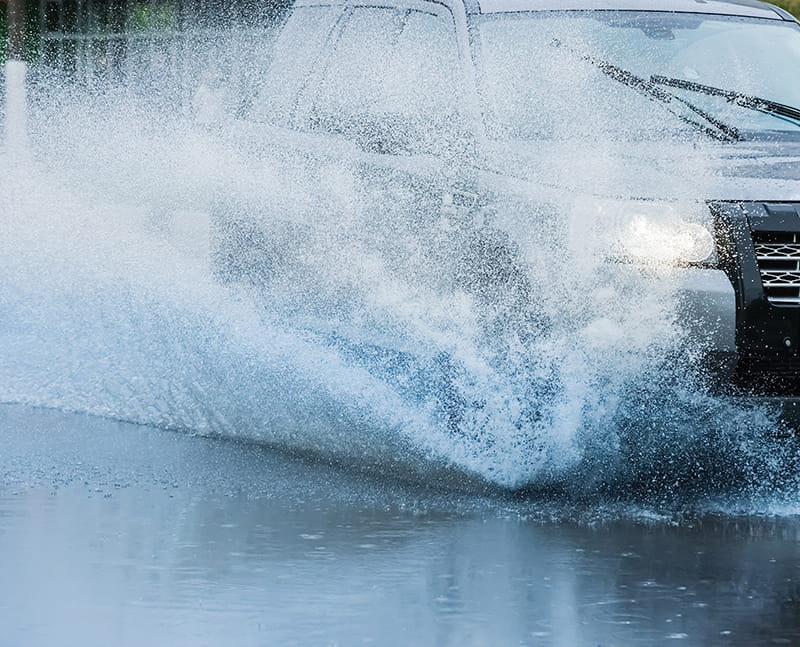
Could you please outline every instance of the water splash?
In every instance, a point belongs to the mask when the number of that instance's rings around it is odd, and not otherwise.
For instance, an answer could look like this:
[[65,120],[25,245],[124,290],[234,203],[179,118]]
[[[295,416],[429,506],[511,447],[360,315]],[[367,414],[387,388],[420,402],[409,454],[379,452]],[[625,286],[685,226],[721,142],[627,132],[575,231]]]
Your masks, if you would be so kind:
[[[768,438],[778,422],[772,414],[712,395],[696,358],[702,354],[676,316],[681,274],[663,267],[646,270],[605,263],[596,224],[574,200],[557,197],[541,208],[541,188],[531,181],[516,189],[518,200],[494,214],[491,227],[430,217],[407,207],[409,198],[345,159],[311,166],[300,156],[240,150],[228,138],[135,102],[125,94],[88,95],[60,87],[40,95],[31,128],[35,161],[16,169],[3,157],[0,192],[4,202],[0,256],[0,400],[74,410],[202,434],[250,439],[343,462],[414,473],[419,479],[442,464],[508,488],[530,487],[586,496],[623,496],[632,489],[656,498],[731,490],[755,496],[774,490],[793,493],[792,450]],[[566,143],[553,158],[561,168],[546,177],[580,176],[584,183],[601,185],[628,173],[611,141],[602,141],[591,161]],[[213,239],[219,213],[247,214],[240,234],[255,259],[239,271],[230,259],[220,267]],[[673,182],[706,182],[698,156]],[[487,250],[513,256],[505,266],[482,267]]]

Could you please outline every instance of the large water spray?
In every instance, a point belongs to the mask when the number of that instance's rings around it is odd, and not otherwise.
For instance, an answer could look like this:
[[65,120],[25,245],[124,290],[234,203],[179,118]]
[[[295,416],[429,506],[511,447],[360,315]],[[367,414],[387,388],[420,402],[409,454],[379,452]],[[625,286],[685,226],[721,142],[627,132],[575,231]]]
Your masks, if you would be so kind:
[[[130,87],[78,88],[53,75],[39,73],[29,125],[32,160],[24,173],[12,173],[19,121],[9,118],[8,152],[1,158],[0,315],[0,400],[79,411],[194,433],[246,439],[357,466],[426,478],[443,468],[507,487],[554,488],[570,492],[623,491],[633,482],[658,496],[676,489],[738,486],[758,494],[783,479],[789,451],[767,438],[778,423],[773,413],[716,395],[699,362],[703,349],[686,333],[692,322],[681,318],[679,269],[608,263],[598,216],[568,188],[575,178],[590,187],[644,182],[642,170],[626,166],[621,144],[608,133],[593,133],[593,156],[585,155],[586,142],[561,142],[531,163],[511,202],[496,205],[483,222],[428,218],[346,158],[315,165],[281,147],[236,145],[242,126],[231,117],[208,117],[137,97]],[[715,183],[698,149],[691,157],[646,179],[664,194],[689,186],[705,198]],[[241,258],[220,258],[214,242],[220,213],[236,213],[247,252],[259,260],[239,268]],[[489,248],[514,255],[502,282],[476,260]],[[193,110],[208,106],[209,79],[199,79]],[[542,208],[543,186],[555,196]],[[13,64],[8,78],[23,78]],[[9,91],[8,114],[16,113]],[[571,83],[584,83],[578,70]]]

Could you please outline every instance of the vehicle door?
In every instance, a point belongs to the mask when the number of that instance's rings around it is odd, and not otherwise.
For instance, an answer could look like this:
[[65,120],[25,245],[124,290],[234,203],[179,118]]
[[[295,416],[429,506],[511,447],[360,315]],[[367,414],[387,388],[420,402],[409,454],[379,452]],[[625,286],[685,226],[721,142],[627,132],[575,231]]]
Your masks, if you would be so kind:
[[[336,157],[337,152],[329,146],[316,146],[297,129],[298,97],[332,42],[333,36],[345,12],[344,4],[294,6],[274,42],[271,59],[252,62],[249,82],[230,94],[236,99],[226,102],[221,119],[215,115],[209,126],[222,144],[220,152],[223,156],[210,205],[210,259],[213,273],[224,282],[243,281],[255,284],[265,284],[273,279],[290,254],[286,242],[298,237],[299,212],[308,201],[307,197],[312,191],[308,179],[315,176],[325,152]],[[215,112],[223,102],[212,96]]]
[[[242,122],[242,145],[266,151],[271,163],[279,159],[284,176],[298,179],[296,190],[288,194],[292,204],[282,204],[274,194],[265,208],[255,205],[236,210],[260,221],[269,233],[251,230],[238,238],[250,241],[270,258],[266,272],[250,272],[258,281],[267,280],[271,271],[285,273],[288,260],[325,258],[342,264],[335,271],[355,273],[351,281],[365,283],[365,270],[394,284],[395,293],[418,288],[450,293],[488,283],[501,275],[491,264],[503,259],[502,273],[509,274],[502,241],[487,237],[487,230],[476,231],[479,208],[467,160],[474,134],[469,121],[467,65],[453,14],[441,4],[413,1],[385,6],[348,5],[296,7],[279,39],[273,63]],[[302,254],[286,251],[299,241],[304,245]],[[304,208],[306,216],[297,216],[298,205]],[[247,257],[239,249],[230,257]],[[320,224],[327,240],[320,240]],[[490,269],[476,275],[475,268]]]
[[[334,218],[360,218],[359,235],[383,270],[400,280],[421,282],[442,280],[442,259],[430,255],[452,254],[452,217],[463,201],[452,197],[462,166],[457,162],[469,144],[471,134],[464,118],[463,101],[464,86],[454,18],[444,6],[423,1],[384,7],[353,5],[345,10],[324,53],[297,96],[293,129],[311,136],[305,149],[326,192],[338,192],[346,182],[354,200],[352,204],[331,205],[333,209],[360,210],[360,214],[339,212]],[[422,276],[429,268],[435,275]],[[327,153],[320,157],[320,147]]]

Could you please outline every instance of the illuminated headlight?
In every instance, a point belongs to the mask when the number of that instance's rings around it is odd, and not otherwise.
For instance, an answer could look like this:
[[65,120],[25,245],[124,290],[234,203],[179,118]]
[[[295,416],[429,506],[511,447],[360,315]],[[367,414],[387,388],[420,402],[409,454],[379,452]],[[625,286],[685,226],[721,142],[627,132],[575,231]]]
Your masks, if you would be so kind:
[[642,216],[635,219],[626,226],[621,233],[618,243],[619,249],[623,256],[631,260],[661,263],[680,264],[699,264],[709,261],[715,250],[714,240],[708,229],[703,225],[686,221],[666,222],[655,221]]
[[611,236],[610,245],[611,257],[617,260],[653,264],[688,265],[716,265],[716,247],[710,228],[709,215],[706,205],[680,208],[667,203],[628,201],[599,204],[600,216],[599,225]]

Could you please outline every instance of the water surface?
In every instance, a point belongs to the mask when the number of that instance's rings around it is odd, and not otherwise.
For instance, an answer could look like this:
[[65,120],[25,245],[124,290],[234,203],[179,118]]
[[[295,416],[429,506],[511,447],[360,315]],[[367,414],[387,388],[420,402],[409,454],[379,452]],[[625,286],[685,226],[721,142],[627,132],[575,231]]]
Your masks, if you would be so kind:
[[[693,512],[632,502],[589,504],[528,494],[520,496],[454,478],[435,487],[341,469],[253,444],[197,437],[79,415],[4,405],[0,412],[0,616],[3,646],[72,645],[565,645],[709,645],[798,644],[800,640],[800,520],[791,509],[762,502],[695,503]],[[724,504],[739,511],[725,514]]]

